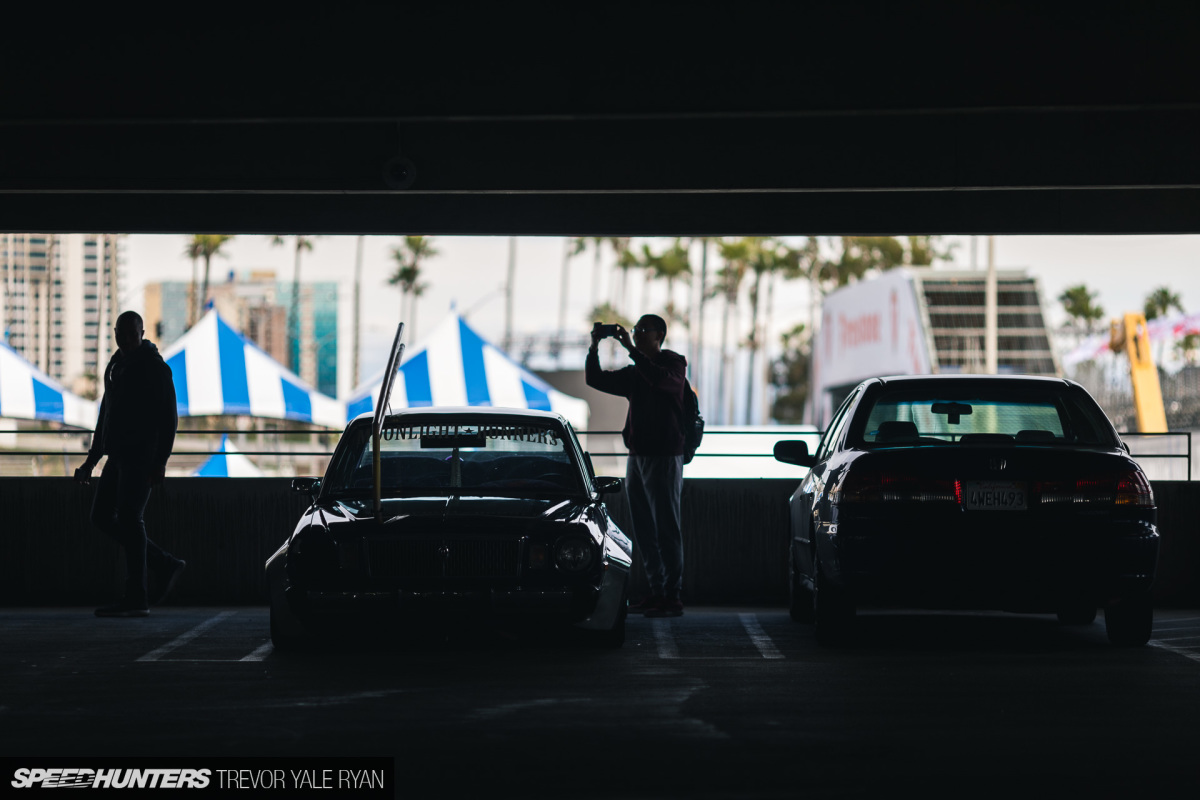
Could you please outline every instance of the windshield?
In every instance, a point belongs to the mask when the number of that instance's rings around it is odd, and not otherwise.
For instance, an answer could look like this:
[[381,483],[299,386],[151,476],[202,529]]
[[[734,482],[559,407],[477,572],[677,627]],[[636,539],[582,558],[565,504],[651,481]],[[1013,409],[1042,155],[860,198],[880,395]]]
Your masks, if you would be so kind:
[[1021,387],[997,387],[993,389],[930,387],[923,390],[909,389],[884,390],[875,396],[873,403],[859,413],[860,424],[857,434],[860,442],[867,447],[886,447],[958,444],[1000,444],[1007,443],[1048,445],[1061,444],[1114,446],[1106,419],[1095,404],[1055,386],[1028,385]]
[[[539,495],[558,496],[583,492],[582,477],[571,456],[571,444],[561,426],[553,420],[524,420],[514,423],[497,420],[459,420],[449,424],[431,424],[426,420],[389,420],[384,426],[380,443],[382,495]],[[373,459],[369,426],[362,426],[350,432],[331,468],[327,490],[339,494],[370,494],[373,487]]]

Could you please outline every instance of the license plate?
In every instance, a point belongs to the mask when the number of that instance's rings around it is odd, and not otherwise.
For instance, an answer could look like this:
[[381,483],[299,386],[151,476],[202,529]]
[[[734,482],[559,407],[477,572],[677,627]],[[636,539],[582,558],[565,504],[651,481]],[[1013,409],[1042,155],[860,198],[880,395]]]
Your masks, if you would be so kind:
[[1027,509],[1025,484],[1010,482],[969,482],[964,482],[964,507],[968,510],[995,511],[1018,511]]

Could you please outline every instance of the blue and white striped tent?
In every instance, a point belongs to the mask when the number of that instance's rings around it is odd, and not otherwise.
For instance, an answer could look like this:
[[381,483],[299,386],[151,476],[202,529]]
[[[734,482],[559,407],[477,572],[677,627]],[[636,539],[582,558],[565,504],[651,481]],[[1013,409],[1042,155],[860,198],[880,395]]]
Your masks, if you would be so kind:
[[320,393],[270,357],[255,344],[232,327],[213,308],[199,322],[164,353],[163,357],[172,369],[179,416],[240,415],[289,420],[339,428],[345,425],[345,406],[338,401]]
[[27,361],[6,343],[0,340],[0,417],[10,419],[43,420],[56,421],[69,426],[90,429],[94,427],[97,415],[97,405],[70,392]]
[[[455,313],[451,313],[415,347],[406,347],[389,405],[393,409],[428,406],[490,406],[553,411],[559,413],[578,429],[586,429],[589,410],[587,401],[560,392],[514,361],[498,348],[486,341]],[[382,371],[353,391],[347,402],[348,419],[373,410],[385,376]]]
[[261,477],[265,474],[246,456],[230,449],[227,435],[223,435],[218,452],[209,457],[205,462],[192,473],[192,477]]

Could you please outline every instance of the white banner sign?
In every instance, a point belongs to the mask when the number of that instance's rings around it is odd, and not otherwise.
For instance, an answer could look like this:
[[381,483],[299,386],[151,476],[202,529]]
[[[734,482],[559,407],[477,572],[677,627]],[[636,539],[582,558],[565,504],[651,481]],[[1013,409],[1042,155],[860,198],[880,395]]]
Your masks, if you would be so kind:
[[928,344],[921,320],[914,281],[908,270],[896,269],[832,292],[824,301],[821,328],[817,338],[814,366],[819,403],[829,388],[851,384],[873,377],[890,375],[927,374],[932,371]]

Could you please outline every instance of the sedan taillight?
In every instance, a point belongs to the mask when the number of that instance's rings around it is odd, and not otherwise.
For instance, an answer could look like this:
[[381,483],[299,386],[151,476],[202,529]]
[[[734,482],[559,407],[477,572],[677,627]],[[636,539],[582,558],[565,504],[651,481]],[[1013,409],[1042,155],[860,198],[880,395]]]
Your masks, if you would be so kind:
[[1116,494],[1116,505],[1135,507],[1154,507],[1153,491],[1146,476],[1139,470],[1135,470],[1123,476],[1118,480]]
[[1136,508],[1154,507],[1153,492],[1148,480],[1139,469],[1115,477],[1085,478],[1068,481],[1043,481],[1033,483],[1033,492],[1042,505],[1107,506],[1113,505]]

